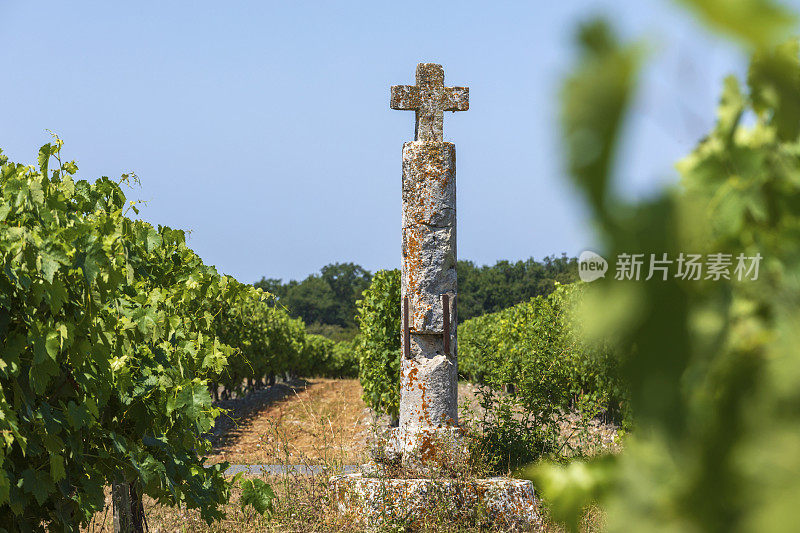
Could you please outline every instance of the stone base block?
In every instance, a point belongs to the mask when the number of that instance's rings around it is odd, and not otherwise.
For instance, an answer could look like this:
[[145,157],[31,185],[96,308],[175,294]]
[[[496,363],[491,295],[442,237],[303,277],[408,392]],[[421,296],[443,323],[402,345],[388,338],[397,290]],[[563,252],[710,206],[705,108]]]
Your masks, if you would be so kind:
[[451,479],[385,479],[368,476],[362,473],[334,476],[330,481],[334,499],[340,512],[347,514],[360,523],[369,526],[375,526],[385,523],[394,523],[412,527],[440,519],[444,519],[451,523],[460,520],[485,522],[489,519],[494,526],[536,527],[542,525],[538,500],[535,495],[532,483],[524,480],[497,478],[467,480]]

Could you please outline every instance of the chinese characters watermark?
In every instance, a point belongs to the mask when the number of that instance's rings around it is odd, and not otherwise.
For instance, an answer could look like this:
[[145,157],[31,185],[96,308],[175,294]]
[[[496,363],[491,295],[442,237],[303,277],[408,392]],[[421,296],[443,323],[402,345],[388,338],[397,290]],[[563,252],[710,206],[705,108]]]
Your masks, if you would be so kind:
[[[668,253],[654,254],[634,254],[622,253],[618,255],[614,267],[614,280],[644,280],[659,279],[665,281],[671,278],[686,280],[707,280],[716,281],[733,279],[739,281],[750,280],[754,281],[758,279],[760,263],[762,259],[760,252],[751,257],[741,253],[735,256],[729,253],[694,254],[681,252],[677,257],[669,257]],[[578,260],[579,276],[582,281],[592,281],[605,276],[609,263],[596,253],[589,251],[581,252]]]

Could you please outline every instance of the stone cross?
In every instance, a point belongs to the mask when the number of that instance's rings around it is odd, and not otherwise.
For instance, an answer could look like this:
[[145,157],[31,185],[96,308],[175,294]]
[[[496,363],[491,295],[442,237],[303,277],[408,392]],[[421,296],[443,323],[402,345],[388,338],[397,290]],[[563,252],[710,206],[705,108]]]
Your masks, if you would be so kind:
[[[340,512],[373,530],[394,516],[415,525],[425,524],[430,518],[473,512],[476,507],[484,509],[498,526],[541,527],[540,504],[529,481],[498,478],[474,479],[466,468],[469,450],[458,426],[457,409],[457,368],[456,315],[457,293],[456,262],[456,165],[454,144],[443,141],[443,111],[468,110],[468,88],[444,87],[444,74],[441,65],[421,63],[416,68],[416,85],[391,87],[390,108],[416,111],[416,133],[414,141],[404,143],[402,153],[402,254],[401,309],[402,313],[400,399],[400,425],[389,432],[388,443],[379,438],[372,449],[374,461],[364,465],[363,471],[333,477],[330,483],[334,500]],[[395,470],[399,459],[403,469]]]
[[390,108],[416,111],[416,141],[404,143],[402,155],[402,196],[403,204],[402,227],[402,314],[403,320],[401,378],[400,425],[391,447],[403,456],[403,460],[425,448],[426,438],[453,431],[458,425],[457,405],[456,300],[457,290],[456,267],[456,169],[454,144],[443,141],[443,111],[462,111],[468,109],[468,88],[444,86],[443,68],[437,64],[421,63],[416,67],[416,86],[392,86]]
[[465,111],[469,109],[469,89],[465,87],[444,87],[444,73],[440,64],[419,63],[416,70],[416,85],[391,86],[390,107],[397,110],[412,110],[416,111],[415,140],[422,141],[443,141],[443,111]]

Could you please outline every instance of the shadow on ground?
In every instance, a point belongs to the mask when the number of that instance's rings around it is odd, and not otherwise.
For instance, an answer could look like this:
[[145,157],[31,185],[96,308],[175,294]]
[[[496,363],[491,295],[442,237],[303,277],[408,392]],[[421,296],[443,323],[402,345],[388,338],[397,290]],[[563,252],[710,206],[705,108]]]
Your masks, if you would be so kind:
[[237,438],[248,428],[250,421],[261,413],[267,407],[295,395],[299,391],[303,391],[314,384],[304,379],[299,378],[292,380],[280,382],[274,385],[253,391],[241,397],[215,402],[215,406],[225,409],[229,412],[218,417],[209,435],[209,439],[214,447],[215,452]]

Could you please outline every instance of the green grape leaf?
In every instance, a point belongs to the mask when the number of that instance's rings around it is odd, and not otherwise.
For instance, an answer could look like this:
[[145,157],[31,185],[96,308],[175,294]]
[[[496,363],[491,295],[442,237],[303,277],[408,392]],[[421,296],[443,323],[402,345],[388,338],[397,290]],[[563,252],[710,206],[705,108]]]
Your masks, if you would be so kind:
[[61,455],[51,452],[50,457],[50,476],[55,483],[66,477],[65,469],[64,464],[64,459]]
[[60,371],[59,366],[56,362],[48,357],[32,364],[28,373],[29,379],[35,393],[42,394],[54,376],[58,375]]
[[19,357],[27,345],[27,341],[24,335],[16,333],[9,335],[4,339],[5,343],[3,354],[3,360],[8,365],[14,365],[19,364]]
[[48,143],[40,147],[38,154],[38,162],[41,174],[45,176],[47,175],[48,171],[49,160],[53,152],[54,146]]
[[46,298],[50,306],[51,311],[53,314],[57,314],[68,300],[68,294],[64,284],[59,278],[54,278],[51,282],[50,288],[46,293]]
[[60,336],[58,332],[54,330],[48,330],[46,333],[38,335],[34,340],[34,357],[33,361],[35,364],[44,362],[48,358],[54,361],[57,359],[60,347]]
[[152,228],[149,228],[146,237],[146,249],[148,253],[152,253],[156,249],[161,246],[162,242],[161,236]]
[[52,454],[58,453],[64,451],[64,443],[62,439],[57,435],[50,433],[45,433],[42,437],[42,442],[45,448],[48,452]]
[[741,92],[738,81],[734,76],[727,76],[724,81],[724,87],[717,113],[718,121],[716,129],[729,143],[733,140],[733,135],[745,108],[745,99]]
[[68,405],[67,414],[67,421],[73,428],[78,429],[88,426],[90,424],[92,419],[86,407],[82,405],[77,405],[74,401],[70,401]]
[[616,461],[616,456],[606,455],[589,462],[576,460],[565,466],[550,464],[543,464],[530,467],[521,472],[521,477],[534,481],[548,503],[553,519],[565,525],[569,531],[578,531],[584,512],[591,503],[596,501],[612,486]]
[[58,271],[60,262],[52,255],[45,253],[40,254],[41,262],[41,267],[42,273],[45,279],[49,282],[53,281],[54,274]]
[[3,505],[9,502],[10,487],[10,483],[8,475],[5,470],[0,470],[0,505]]
[[[78,167],[75,161],[71,161],[64,163],[63,168],[65,172],[71,175],[73,175],[77,173],[78,169]],[[74,187],[71,189],[74,190]]]
[[48,355],[52,360],[56,360],[60,349],[61,341],[61,334],[57,331],[49,331],[46,335],[45,347]]
[[22,489],[26,492],[32,494],[40,505],[44,503],[47,498],[50,489],[48,476],[46,473],[28,468],[22,472]]
[[92,243],[85,252],[82,252],[76,255],[76,261],[83,271],[84,276],[88,283],[92,284],[100,272],[104,257],[102,252],[99,248],[96,243]]
[[201,417],[202,412],[211,405],[211,397],[206,385],[202,383],[193,383],[179,390],[175,403],[175,410],[181,409],[191,420],[196,420]]
[[242,491],[240,499],[240,503],[243,510],[248,506],[252,507],[260,514],[266,517],[271,517],[273,510],[273,501],[276,497],[271,485],[270,485],[259,479],[248,479],[241,482]]

